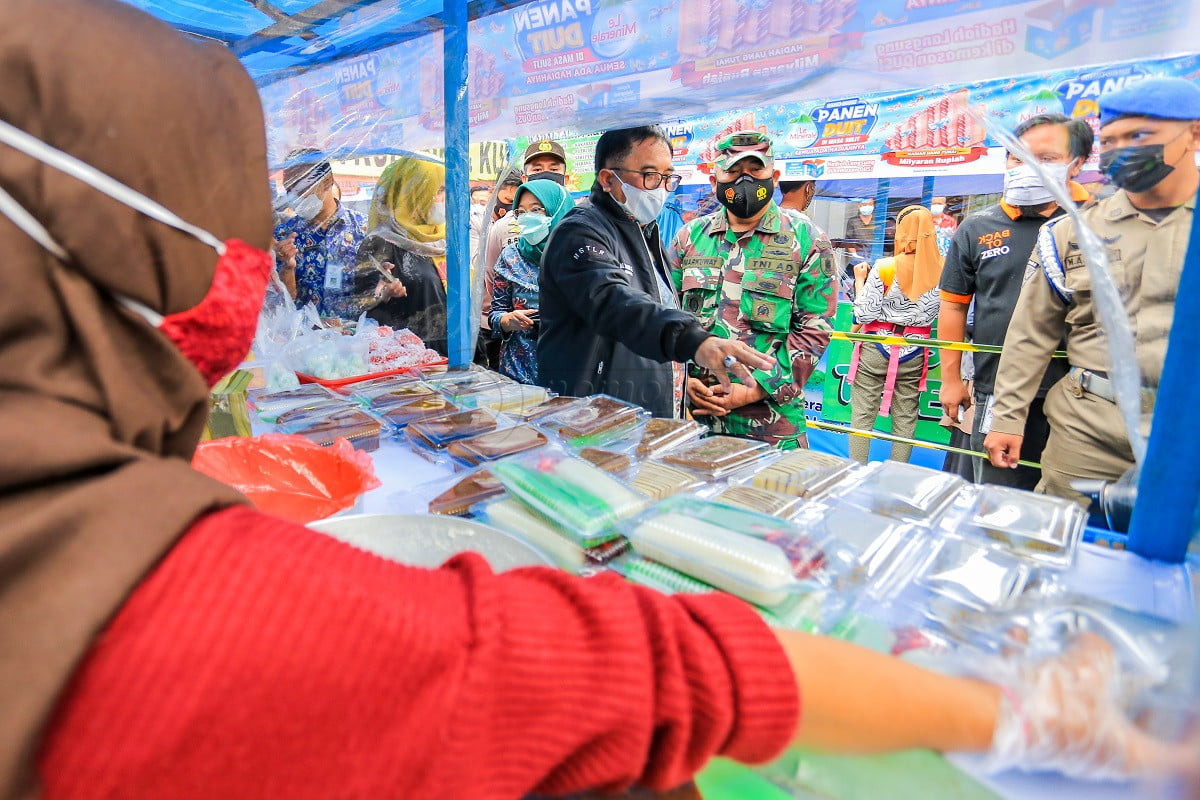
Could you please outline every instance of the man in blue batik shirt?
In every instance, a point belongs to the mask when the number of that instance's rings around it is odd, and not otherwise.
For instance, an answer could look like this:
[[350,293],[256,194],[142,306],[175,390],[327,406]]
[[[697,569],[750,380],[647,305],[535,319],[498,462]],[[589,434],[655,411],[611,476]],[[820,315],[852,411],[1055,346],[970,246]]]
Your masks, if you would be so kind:
[[361,215],[341,204],[329,161],[313,148],[294,151],[288,157],[283,179],[292,216],[280,222],[275,229],[277,263],[285,283],[291,287],[288,273],[294,268],[294,295],[298,306],[315,303],[320,316],[352,319],[357,316],[352,299],[357,251],[366,231]]

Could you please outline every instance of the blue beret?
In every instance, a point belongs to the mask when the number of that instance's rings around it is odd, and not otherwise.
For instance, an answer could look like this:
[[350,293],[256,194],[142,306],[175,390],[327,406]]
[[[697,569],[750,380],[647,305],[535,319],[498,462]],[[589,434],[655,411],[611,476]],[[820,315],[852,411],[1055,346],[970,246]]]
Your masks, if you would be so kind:
[[1122,116],[1140,116],[1163,119],[1186,120],[1200,120],[1200,88],[1193,82],[1180,78],[1154,78],[1128,84],[1121,89],[1104,94],[1099,99],[1101,126],[1106,125]]

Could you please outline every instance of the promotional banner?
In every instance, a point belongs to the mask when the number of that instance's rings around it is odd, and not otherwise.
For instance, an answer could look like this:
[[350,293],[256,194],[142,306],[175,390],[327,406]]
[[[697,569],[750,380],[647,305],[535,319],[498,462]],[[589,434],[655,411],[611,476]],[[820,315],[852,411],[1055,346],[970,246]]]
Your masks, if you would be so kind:
[[[1146,59],[1166,74],[1187,74],[1196,68],[1166,69],[1163,54],[1192,52],[1200,38],[1200,9],[1185,0],[1148,0],[1139,3],[1083,0],[671,0],[655,4],[616,0],[541,0],[472,21],[469,27],[470,119],[473,139],[500,139],[556,133],[566,137],[619,125],[700,118],[723,109],[754,109],[758,123],[787,130],[791,148],[826,155],[861,152],[888,153],[891,166],[955,166],[983,158],[986,136],[968,111],[979,104],[1005,117],[1058,96],[1060,83],[1075,82],[1078,94],[1067,97],[1085,115],[1095,98],[1076,64]],[[266,84],[261,90],[271,130],[272,158],[295,146],[320,146],[344,153],[439,147],[444,123],[441,32]],[[924,88],[942,86],[935,96],[921,96]]]

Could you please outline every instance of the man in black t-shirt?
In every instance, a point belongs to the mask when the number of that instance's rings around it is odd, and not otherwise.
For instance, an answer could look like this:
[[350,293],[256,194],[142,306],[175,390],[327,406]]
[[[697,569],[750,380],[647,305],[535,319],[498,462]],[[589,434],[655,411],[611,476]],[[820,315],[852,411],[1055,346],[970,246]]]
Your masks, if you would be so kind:
[[[1018,298],[1027,265],[1043,223],[1064,213],[1033,169],[1009,153],[1003,201],[966,218],[955,233],[946,256],[941,285],[941,303],[938,321],[939,338],[956,341],[965,340],[968,307],[975,302],[973,339],[976,344],[1002,345]],[[1090,195],[1073,181],[1092,151],[1093,134],[1087,122],[1057,114],[1045,114],[1024,121],[1013,133],[1045,167],[1067,184],[1076,203],[1086,202]],[[946,350],[941,351],[942,383],[940,399],[947,415],[955,419],[975,402],[976,408],[970,449],[982,453],[983,441],[990,428],[993,387],[1000,355],[980,353],[974,355],[975,371],[974,397],[967,389],[960,376],[961,352]],[[1067,367],[1064,359],[1054,359],[1046,370],[1037,397],[1030,409],[1021,457],[1037,462],[1049,434],[1049,426],[1041,406],[1047,390],[1065,374]],[[1023,465],[1015,470],[995,468],[986,458],[975,458],[975,481],[1033,490],[1040,478],[1040,471]]]

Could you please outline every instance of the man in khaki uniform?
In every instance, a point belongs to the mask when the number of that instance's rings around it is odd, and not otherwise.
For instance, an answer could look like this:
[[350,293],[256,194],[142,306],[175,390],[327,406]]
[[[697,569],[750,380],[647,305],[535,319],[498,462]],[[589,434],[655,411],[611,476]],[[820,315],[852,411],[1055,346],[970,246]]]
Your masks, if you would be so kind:
[[[995,467],[1015,467],[1020,456],[1026,414],[1051,355],[1065,335],[1070,372],[1049,391],[1044,408],[1052,430],[1042,455],[1043,477],[1036,490],[1087,502],[1070,484],[1077,479],[1116,480],[1134,461],[1109,378],[1110,354],[1094,305],[1088,269],[1079,248],[1075,222],[1066,216],[1043,227],[1025,275],[1022,290],[1006,338],[996,380],[993,418],[984,446]],[[1101,169],[1119,189],[1114,195],[1081,212],[1085,223],[1107,243],[1109,269],[1121,293],[1133,329],[1143,388],[1143,414],[1152,411],[1174,313],[1174,300],[1187,249],[1200,173],[1193,158],[1200,144],[1200,87],[1181,79],[1151,79],[1101,97]]]

